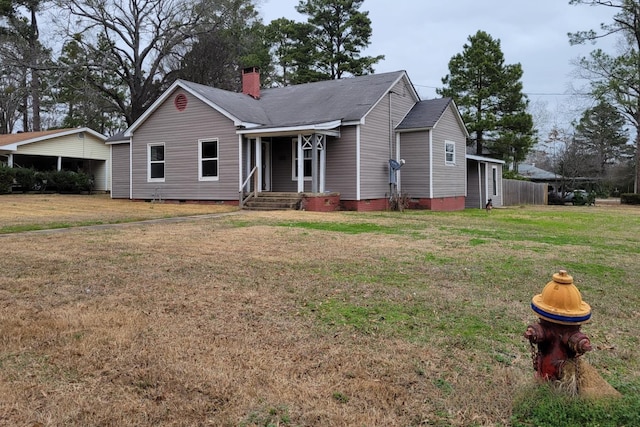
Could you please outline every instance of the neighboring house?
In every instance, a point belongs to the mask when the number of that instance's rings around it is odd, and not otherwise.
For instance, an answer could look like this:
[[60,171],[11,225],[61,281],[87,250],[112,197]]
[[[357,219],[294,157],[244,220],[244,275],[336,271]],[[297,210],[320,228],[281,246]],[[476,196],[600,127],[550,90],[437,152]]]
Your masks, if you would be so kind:
[[18,167],[33,168],[37,170],[62,170],[81,171],[93,177],[94,181],[94,191],[110,191],[110,148],[105,144],[106,136],[87,128],[73,128],[0,135],[0,157],[4,157],[7,164],[12,167]]
[[535,165],[523,163],[518,163],[518,174],[526,178],[532,182],[543,183],[548,184],[548,192],[560,192],[562,191],[561,187],[564,180],[561,176],[552,172],[538,168]]
[[[145,200],[194,200],[238,204],[249,191],[302,193],[316,195],[339,192],[341,208],[362,211],[387,209],[390,193],[396,190],[409,196],[414,206],[438,210],[464,209],[467,192],[465,151],[467,132],[455,104],[449,99],[421,101],[406,73],[401,71],[260,90],[258,70],[249,68],[243,72],[243,93],[236,93],[181,80],[176,81],[123,135],[109,139],[113,166],[112,197]],[[402,159],[406,161],[395,177],[391,177],[389,163]]]

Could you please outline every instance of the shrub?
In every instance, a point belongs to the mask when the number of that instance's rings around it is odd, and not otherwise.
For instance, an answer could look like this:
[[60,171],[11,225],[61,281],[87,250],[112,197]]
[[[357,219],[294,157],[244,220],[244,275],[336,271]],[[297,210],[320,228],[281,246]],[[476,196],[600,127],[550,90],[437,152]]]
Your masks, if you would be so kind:
[[53,185],[59,193],[77,193],[83,191],[89,191],[91,188],[91,179],[87,174],[80,172],[76,172],[64,170],[50,172],[48,183],[49,186]]
[[14,181],[15,175],[15,170],[7,165],[0,164],[0,194],[11,193]]
[[36,171],[35,176],[35,183],[33,189],[37,191],[43,192],[46,191],[47,187],[51,181],[51,171]]
[[35,175],[35,170],[30,168],[15,168],[15,181],[22,191],[22,192],[26,192],[32,190],[36,182]]
[[640,205],[640,194],[632,193],[624,193],[626,194],[621,194],[621,204],[623,204]]

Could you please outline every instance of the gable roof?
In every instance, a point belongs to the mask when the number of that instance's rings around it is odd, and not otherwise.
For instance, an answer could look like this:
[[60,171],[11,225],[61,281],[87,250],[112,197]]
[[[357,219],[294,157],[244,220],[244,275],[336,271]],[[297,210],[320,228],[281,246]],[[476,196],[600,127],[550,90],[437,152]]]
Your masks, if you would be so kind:
[[464,131],[466,136],[468,136],[468,132],[463,122],[459,112],[452,98],[446,98],[424,100],[416,103],[405,117],[396,127],[396,131],[411,131],[431,129],[435,127],[447,108],[452,108],[459,124]]
[[128,129],[124,136],[129,136],[178,88],[185,90],[230,119],[240,128],[257,130],[262,129],[309,127],[325,125],[335,127],[345,123],[362,120],[392,87],[403,78],[407,79],[415,101],[420,99],[404,71],[375,74],[282,87],[262,89],[260,98],[256,99],[248,95],[224,90],[179,79]]
[[0,135],[0,150],[14,151],[19,146],[64,136],[82,133],[88,133],[103,141],[107,139],[105,136],[89,128],[84,127],[82,128],[71,128],[32,132],[25,132],[13,134]]

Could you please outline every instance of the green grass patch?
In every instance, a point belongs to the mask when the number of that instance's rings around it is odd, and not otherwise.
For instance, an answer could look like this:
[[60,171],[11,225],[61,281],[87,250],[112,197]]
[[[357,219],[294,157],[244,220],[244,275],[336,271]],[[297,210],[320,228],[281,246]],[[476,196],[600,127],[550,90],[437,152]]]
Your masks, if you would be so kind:
[[45,230],[54,229],[63,229],[67,228],[76,227],[96,225],[101,225],[104,223],[101,221],[86,221],[82,222],[69,223],[65,222],[59,222],[39,224],[33,224],[17,225],[0,227],[0,234],[7,234],[24,232]]
[[513,407],[512,427],[528,427],[532,426],[543,427],[605,427],[636,426],[640,425],[640,398],[638,393],[631,395],[625,395],[621,398],[595,399],[588,399],[567,396],[545,385],[541,385],[532,390],[526,390],[516,397]]
[[406,234],[406,230],[403,226],[392,227],[371,223],[352,223],[330,222],[284,222],[276,224],[277,226],[286,227],[293,227],[313,230],[328,231],[352,234],[370,233],[387,234]]

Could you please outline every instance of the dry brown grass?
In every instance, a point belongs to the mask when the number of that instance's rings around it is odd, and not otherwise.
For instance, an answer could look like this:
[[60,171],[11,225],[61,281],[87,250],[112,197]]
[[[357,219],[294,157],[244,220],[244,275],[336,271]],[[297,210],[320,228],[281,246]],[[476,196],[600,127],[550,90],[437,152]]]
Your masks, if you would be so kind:
[[[407,240],[406,236],[381,234],[351,235],[258,224],[275,220],[356,220],[348,214],[286,213],[245,213],[231,217],[192,219],[176,223],[133,224],[102,230],[74,228],[62,233],[13,234],[0,237],[0,418],[0,426],[343,426],[482,425],[508,424],[512,392],[531,380],[531,368],[524,344],[520,352],[518,337],[508,347],[514,353],[512,364],[496,363],[491,356],[437,334],[429,343],[376,332],[364,334],[345,327],[324,328],[313,315],[314,304],[342,298],[364,299],[382,293],[388,300],[408,304],[415,299],[432,303],[435,317],[447,301],[476,298],[475,304],[491,304],[491,289],[473,296],[467,287],[469,270],[456,277],[440,266],[424,264],[418,275],[428,285],[419,290],[335,280],[324,269],[328,265],[361,268],[362,275],[383,259],[401,269],[405,261],[425,252],[468,251],[455,237],[434,234],[432,239]],[[97,211],[112,219],[216,212],[217,206],[131,203],[97,198],[97,206],[81,208],[84,200],[52,195],[28,199],[29,207],[22,207],[22,199],[0,198],[2,221],[44,221],[59,217],[88,221]],[[524,300],[514,305],[508,294],[499,303],[502,310],[525,325],[531,318],[526,301],[532,290],[523,289]],[[237,227],[232,221],[250,221],[251,227]],[[530,289],[541,289],[542,283],[533,283]]]
[[86,222],[99,221],[105,223],[128,221],[139,219],[147,219],[229,212],[237,210],[237,208],[229,205],[156,203],[146,202],[132,202],[128,200],[116,199],[112,200],[108,194],[90,195],[61,195],[57,194],[27,195],[0,195],[0,227],[36,224],[63,223],[80,224]]

